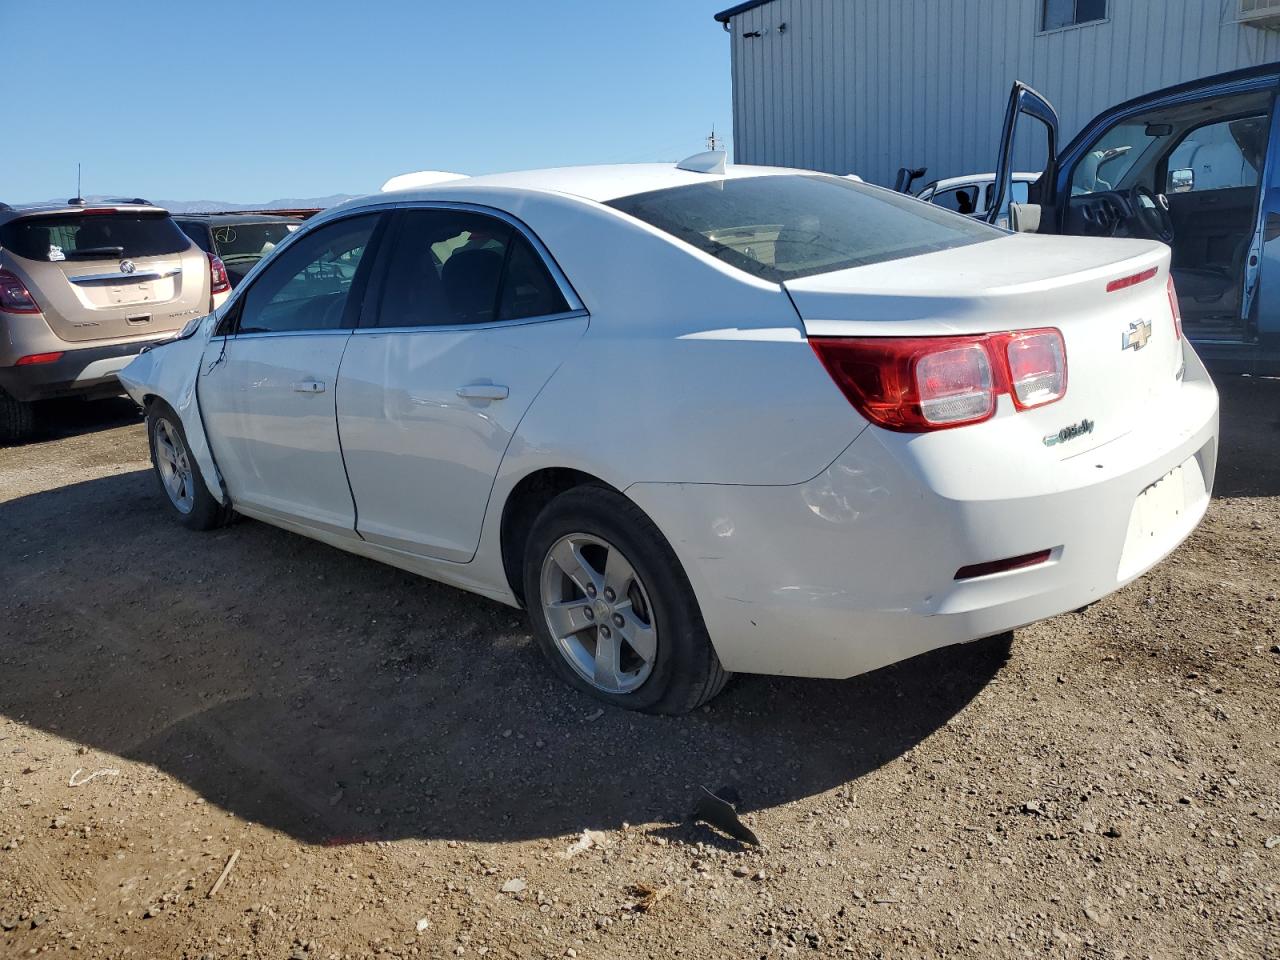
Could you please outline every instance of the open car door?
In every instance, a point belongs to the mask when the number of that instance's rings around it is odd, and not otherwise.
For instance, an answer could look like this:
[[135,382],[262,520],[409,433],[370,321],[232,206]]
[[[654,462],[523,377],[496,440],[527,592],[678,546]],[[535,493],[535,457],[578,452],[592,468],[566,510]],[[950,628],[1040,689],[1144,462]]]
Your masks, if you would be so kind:
[[[1085,236],[1155,239],[1172,248],[1171,276],[1176,287],[1185,332],[1203,356],[1219,365],[1280,374],[1280,112],[1275,109],[1280,89],[1280,64],[1270,64],[1184,83],[1129,100],[1101,113],[1058,153],[1057,115],[1050,103],[1024,83],[1014,84],[1004,125],[989,221],[1019,231]],[[1050,161],[1043,177],[1031,188],[1028,205],[1010,203],[1015,138],[1024,114],[1043,124],[1048,133]]]
[[[986,214],[989,223],[1025,232],[1039,232],[1042,208],[1053,205],[1053,194],[1057,176],[1057,144],[1059,133],[1058,113],[1049,101],[1028,85],[1019,81],[1014,84],[1005,115],[992,199]],[[1044,173],[1030,191],[1031,204],[1012,204],[1016,137],[1019,127],[1019,117],[1026,115],[1044,125],[1047,136],[1047,161]]]

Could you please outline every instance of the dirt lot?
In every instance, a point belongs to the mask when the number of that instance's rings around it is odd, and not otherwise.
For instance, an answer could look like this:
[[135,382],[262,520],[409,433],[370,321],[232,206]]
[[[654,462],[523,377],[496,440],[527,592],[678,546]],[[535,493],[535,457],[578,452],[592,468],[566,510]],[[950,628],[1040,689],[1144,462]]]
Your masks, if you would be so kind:
[[[1226,385],[1219,494],[1203,527],[1172,560],[1106,602],[1004,638],[944,651],[849,682],[738,678],[711,707],[685,720],[607,712],[550,679],[517,612],[249,521],[203,536],[169,523],[148,467],[144,431],[126,402],[54,408],[55,434],[0,453],[0,957],[52,952],[147,958],[446,956],[617,958],[815,956],[1280,957],[1280,583],[1280,383],[1238,380]],[[750,849],[685,820],[700,786],[733,788],[764,847]],[[588,850],[565,856],[585,828],[602,832]],[[216,896],[207,894],[235,850],[240,855]],[[659,893],[647,912],[638,908],[637,885]]]

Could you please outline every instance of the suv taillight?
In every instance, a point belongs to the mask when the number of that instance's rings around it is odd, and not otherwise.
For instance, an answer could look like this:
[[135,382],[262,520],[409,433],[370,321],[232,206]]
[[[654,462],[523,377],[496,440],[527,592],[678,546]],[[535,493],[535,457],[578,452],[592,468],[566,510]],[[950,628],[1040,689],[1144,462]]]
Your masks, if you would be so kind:
[[7,270],[0,268],[0,311],[21,314],[40,314],[41,309],[19,277]]
[[209,260],[211,284],[211,294],[215,295],[230,291],[231,286],[226,268],[221,258],[211,252],[207,254]]
[[1018,411],[1042,406],[1063,398],[1067,385],[1066,349],[1061,333],[1054,328],[978,335],[905,338],[810,338],[811,347],[847,398],[870,422],[898,432],[925,432],[983,422],[995,415],[997,396],[1009,393]]
[[1180,341],[1182,339],[1181,312],[1175,283],[1171,274],[1167,282],[1167,292],[1173,320],[1176,339]]

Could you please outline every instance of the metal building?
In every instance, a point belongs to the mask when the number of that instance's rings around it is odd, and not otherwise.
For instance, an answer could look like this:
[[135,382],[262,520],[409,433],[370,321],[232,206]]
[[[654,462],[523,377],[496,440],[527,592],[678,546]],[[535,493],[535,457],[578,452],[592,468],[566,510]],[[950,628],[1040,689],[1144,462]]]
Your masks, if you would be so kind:
[[[735,161],[859,174],[870,182],[891,185],[900,166],[928,166],[928,180],[993,170],[1005,105],[1014,79],[1025,80],[1050,99],[1061,113],[1063,137],[1069,139],[1103,109],[1132,97],[1179,82],[1280,59],[1280,0],[749,0],[715,15],[731,35]],[[1027,145],[1021,164],[1038,170],[1034,145]]]

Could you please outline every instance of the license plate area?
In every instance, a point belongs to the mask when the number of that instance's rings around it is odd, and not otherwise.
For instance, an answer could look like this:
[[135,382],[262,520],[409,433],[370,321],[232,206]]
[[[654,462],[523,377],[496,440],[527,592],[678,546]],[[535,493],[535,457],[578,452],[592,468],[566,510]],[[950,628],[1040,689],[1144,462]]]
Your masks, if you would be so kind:
[[1202,513],[1207,495],[1204,477],[1197,457],[1192,457],[1140,492],[1133,504],[1117,579],[1127,580],[1156,562],[1173,549],[1198,521]]

